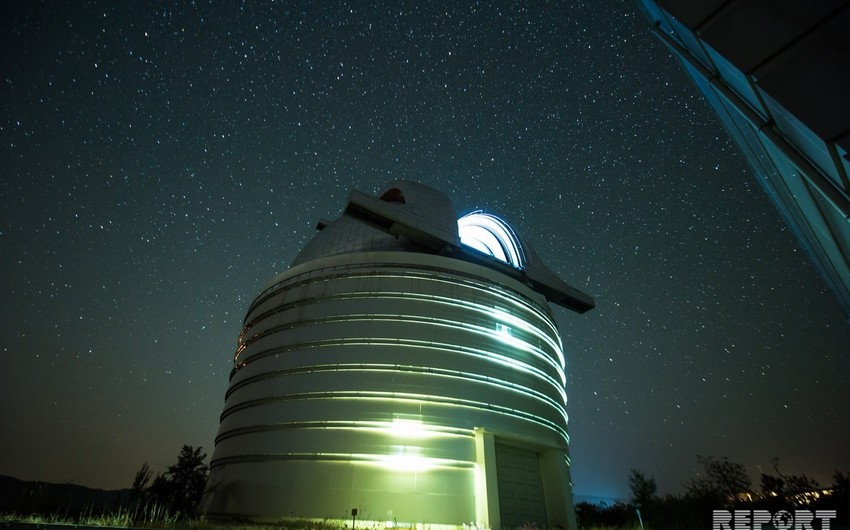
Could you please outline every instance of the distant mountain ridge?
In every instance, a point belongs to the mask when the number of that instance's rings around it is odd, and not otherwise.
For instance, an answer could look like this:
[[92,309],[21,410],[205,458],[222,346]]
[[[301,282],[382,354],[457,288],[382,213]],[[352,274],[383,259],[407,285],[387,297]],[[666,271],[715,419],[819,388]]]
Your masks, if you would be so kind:
[[618,502],[624,502],[619,499],[612,497],[575,494],[573,496],[575,504],[586,503],[603,507],[611,506]]
[[64,516],[76,516],[82,514],[99,514],[129,506],[131,489],[109,490],[96,489],[74,484],[57,484],[39,481],[25,481],[10,476],[0,475],[0,512],[5,513],[32,514],[48,514]]

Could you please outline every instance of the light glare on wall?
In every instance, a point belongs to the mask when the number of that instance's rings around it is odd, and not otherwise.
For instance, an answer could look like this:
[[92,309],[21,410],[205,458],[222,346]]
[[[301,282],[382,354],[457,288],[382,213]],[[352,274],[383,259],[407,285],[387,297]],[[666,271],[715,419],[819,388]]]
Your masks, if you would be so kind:
[[432,437],[435,433],[429,430],[421,420],[395,418],[391,423],[389,429],[389,433],[395,437],[402,438],[415,438],[420,439]]

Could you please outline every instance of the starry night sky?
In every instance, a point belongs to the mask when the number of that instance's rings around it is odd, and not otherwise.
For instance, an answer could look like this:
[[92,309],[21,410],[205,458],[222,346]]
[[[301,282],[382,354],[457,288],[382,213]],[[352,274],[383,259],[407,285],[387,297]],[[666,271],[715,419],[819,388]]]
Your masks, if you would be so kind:
[[351,188],[375,194],[392,178],[420,181],[449,193],[461,213],[480,207],[506,218],[564,279],[595,297],[598,307],[584,316],[556,309],[568,356],[568,391],[575,491],[581,495],[627,497],[627,474],[633,466],[656,476],[660,492],[677,492],[698,467],[695,455],[727,456],[746,465],[754,478],[778,456],[786,473],[807,473],[827,485],[835,468],[849,470],[850,325],[705,102],[629,0],[554,3],[414,2],[215,3],[5,2],[0,27],[0,345],[4,362],[0,375],[0,474],[105,488],[130,487],[135,471],[147,460],[156,473],[173,463],[183,443],[212,449],[241,318],[261,285],[288,264],[314,233],[317,219],[337,217]]

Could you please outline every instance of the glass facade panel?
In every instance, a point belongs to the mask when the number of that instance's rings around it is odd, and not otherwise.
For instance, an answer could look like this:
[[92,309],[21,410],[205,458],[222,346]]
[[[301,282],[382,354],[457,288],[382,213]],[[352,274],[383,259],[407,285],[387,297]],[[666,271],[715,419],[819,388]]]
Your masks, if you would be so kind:
[[762,120],[767,121],[768,117],[767,113],[752,88],[749,77],[740,71],[734,68],[731,63],[721,56],[708,46],[705,48],[711,56],[712,60],[718,69],[718,73],[725,83],[755,112],[760,116]]
[[837,167],[835,166],[825,143],[793,116],[784,109],[768,95],[764,94],[765,101],[770,109],[777,127],[787,141],[802,153],[805,157],[811,163],[838,187],[842,186]]
[[[677,0],[670,4],[654,0],[637,0],[653,23],[669,24],[681,38],[686,50],[669,47],[682,55],[682,64],[742,151],[756,176],[828,285],[834,292],[845,314],[850,318],[850,291],[848,266],[850,243],[850,200],[848,175],[850,168],[846,150],[850,142],[850,108],[847,104],[850,79],[847,75],[850,44],[850,34],[846,30],[850,12],[843,3],[831,0],[812,7],[784,0],[778,3],[763,0],[727,4],[711,16],[698,33],[685,33],[684,26],[695,24],[695,9]],[[702,71],[692,66],[691,62],[707,64],[704,49],[710,49],[711,63],[719,68],[720,80],[714,77],[715,70]],[[677,14],[685,17],[685,24],[675,21]],[[667,37],[658,33],[663,42]]]

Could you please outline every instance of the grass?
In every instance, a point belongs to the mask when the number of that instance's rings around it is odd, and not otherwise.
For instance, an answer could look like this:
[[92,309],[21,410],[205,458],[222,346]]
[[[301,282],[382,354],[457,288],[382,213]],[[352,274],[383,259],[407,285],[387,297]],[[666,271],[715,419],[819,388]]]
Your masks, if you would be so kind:
[[[349,530],[349,524],[343,522],[306,520],[262,523],[235,522],[231,523],[205,520],[204,518],[182,519],[155,506],[138,510],[123,508],[112,512],[97,514],[82,514],[78,516],[71,516],[60,514],[37,514],[0,513],[0,523],[15,522],[38,524],[75,525],[102,527],[196,530]],[[358,526],[358,530],[363,530],[363,526]],[[379,530],[385,530],[382,525]]]
[[13,512],[0,514],[0,522],[18,522],[38,524],[54,524],[77,525],[111,527],[158,528],[194,528],[197,522],[193,520],[180,519],[174,514],[170,513],[162,507],[155,505],[134,508],[122,507],[112,511],[100,511],[96,513],[90,510],[77,514],[47,513],[49,514],[37,513],[22,514]]
[[[209,521],[203,518],[182,519],[155,504],[151,505],[138,506],[134,509],[125,506],[116,510],[96,514],[92,513],[83,513],[76,516],[56,513],[48,514],[30,513],[32,514],[0,513],[0,523],[9,522],[16,522],[36,524],[76,525],[99,527],[198,530],[349,530],[351,524],[339,521],[323,520],[303,520],[262,523]],[[643,530],[638,526],[590,526],[578,530]],[[372,530],[384,530],[383,524]],[[358,526],[358,530],[363,530],[364,526]]]
[[[0,513],[0,522],[17,522],[37,524],[76,525],[127,528],[157,528],[191,530],[348,530],[348,524],[326,521],[294,521],[271,523],[225,523],[208,521],[202,518],[194,519],[178,519],[174,516],[163,518],[156,518],[162,514],[154,508],[145,511],[143,520],[136,519],[130,510],[122,509],[115,512],[96,515],[88,515],[84,514],[79,517],[70,517],[59,514],[32,514],[24,515],[12,513]],[[591,527],[581,527],[580,530],[641,530],[639,526],[629,527],[595,526]]]

